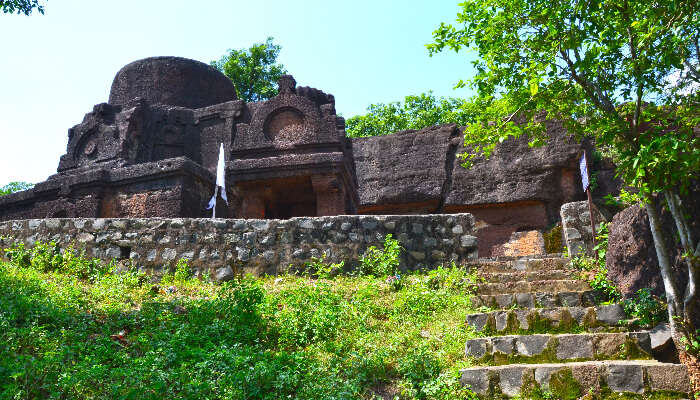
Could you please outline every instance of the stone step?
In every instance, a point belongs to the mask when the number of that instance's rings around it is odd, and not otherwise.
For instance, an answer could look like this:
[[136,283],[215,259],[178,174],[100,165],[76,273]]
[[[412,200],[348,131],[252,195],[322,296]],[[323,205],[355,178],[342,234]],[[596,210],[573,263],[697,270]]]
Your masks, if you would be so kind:
[[603,293],[593,290],[585,290],[581,291],[566,291],[550,293],[537,292],[533,293],[524,292],[524,293],[505,294],[489,295],[476,295],[471,298],[473,307],[480,307],[482,306],[494,308],[506,309],[514,307],[525,308],[547,308],[567,306],[573,307],[582,306],[588,307],[597,305],[605,301],[606,299]]
[[634,360],[632,361],[592,361],[550,364],[515,364],[500,366],[476,367],[461,370],[460,383],[468,387],[483,399],[520,396],[524,398],[531,398],[530,394],[547,391],[556,399],[579,399],[590,391],[604,394],[606,398],[627,393],[633,396],[643,394],[659,393],[669,399],[687,397],[691,389],[686,365],[661,363],[654,360]]
[[570,270],[569,259],[561,257],[553,257],[551,258],[525,258],[505,261],[497,260],[480,259],[475,262],[469,263],[465,266],[475,269],[480,273],[500,273],[517,272],[538,271],[561,270]]
[[483,313],[469,314],[466,319],[467,325],[478,332],[501,334],[520,334],[533,332],[537,333],[546,332],[552,333],[559,332],[570,332],[578,330],[599,331],[606,330],[625,331],[629,322],[622,306],[618,304],[609,305],[590,307],[564,307],[502,310]]
[[590,290],[590,286],[587,282],[580,280],[544,280],[542,281],[520,281],[504,283],[483,283],[475,285],[476,294],[483,295],[510,294],[528,292],[541,292],[552,293],[568,291],[581,291]]
[[561,362],[596,360],[652,359],[651,339],[648,330],[639,332],[577,334],[563,334],[559,335],[549,334],[520,335],[500,336],[474,339],[467,341],[464,354],[468,357],[473,357],[478,364],[501,365],[512,363],[528,363]]
[[557,280],[575,280],[579,279],[579,272],[571,269],[569,270],[558,270],[536,271],[501,272],[479,273],[479,277],[485,282],[490,283],[504,283],[522,281],[534,281]]

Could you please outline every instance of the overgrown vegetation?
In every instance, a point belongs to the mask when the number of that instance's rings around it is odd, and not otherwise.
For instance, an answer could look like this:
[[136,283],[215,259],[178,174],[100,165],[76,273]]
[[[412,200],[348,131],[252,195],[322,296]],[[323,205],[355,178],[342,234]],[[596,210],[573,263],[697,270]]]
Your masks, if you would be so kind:
[[589,257],[584,254],[576,255],[571,261],[573,267],[584,272],[591,287],[605,295],[607,302],[612,303],[621,301],[626,314],[631,318],[636,319],[637,324],[649,328],[668,320],[665,301],[652,294],[650,288],[639,289],[634,297],[623,300],[621,292],[608,277],[608,271],[605,263],[608,243],[608,233],[609,223],[600,223],[596,237],[597,244],[594,248],[595,257]]
[[360,264],[357,273],[360,275],[366,275],[380,277],[390,275],[394,275],[398,272],[400,251],[402,250],[398,240],[394,239],[391,234],[387,234],[383,245],[383,249],[379,249],[375,246],[370,246],[360,259]]
[[601,223],[598,227],[596,238],[596,244],[593,249],[594,253],[594,257],[587,256],[583,252],[576,255],[571,259],[571,263],[574,268],[583,272],[586,279],[592,288],[599,291],[605,295],[607,302],[613,303],[618,302],[621,298],[621,294],[613,282],[608,279],[608,271],[606,265],[606,259],[608,236],[608,229],[609,223]]
[[[389,394],[405,399],[468,399],[472,394],[458,384],[459,368],[469,366],[463,358],[463,345],[472,334],[463,322],[471,309],[469,292],[475,277],[463,268],[448,265],[426,273],[403,274],[398,289],[380,275],[339,275],[332,279],[293,275],[264,278],[244,277],[219,286],[193,277],[185,261],[178,262],[173,271],[154,283],[138,271],[92,261],[70,249],[59,250],[54,244],[37,244],[31,251],[19,245],[7,251],[12,260],[0,264],[0,399],[23,398],[110,398],[351,399],[371,399]],[[373,271],[384,273],[393,265],[389,262]],[[389,254],[392,250],[391,238],[387,238]]]
[[638,320],[639,325],[647,327],[652,327],[663,321],[667,321],[668,317],[666,310],[666,304],[659,298],[651,293],[651,289],[643,288],[638,290],[634,298],[624,300],[623,304],[626,314]]

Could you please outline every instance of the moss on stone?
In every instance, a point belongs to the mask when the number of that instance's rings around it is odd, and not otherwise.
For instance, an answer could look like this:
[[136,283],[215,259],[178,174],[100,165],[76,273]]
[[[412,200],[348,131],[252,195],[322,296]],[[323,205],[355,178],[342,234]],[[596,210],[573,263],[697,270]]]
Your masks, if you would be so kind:
[[562,225],[563,224],[559,223],[547,231],[543,232],[543,236],[545,245],[545,249],[546,253],[558,253],[562,252],[563,246],[563,238]]
[[565,368],[553,373],[550,377],[549,387],[551,392],[558,399],[567,400],[572,399],[570,400],[578,399],[582,393],[582,389],[578,381],[575,380],[571,370],[567,368]]

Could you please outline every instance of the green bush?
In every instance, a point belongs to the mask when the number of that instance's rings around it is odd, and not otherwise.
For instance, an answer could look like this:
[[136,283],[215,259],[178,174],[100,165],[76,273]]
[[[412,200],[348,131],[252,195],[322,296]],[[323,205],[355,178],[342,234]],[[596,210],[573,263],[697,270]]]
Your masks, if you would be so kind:
[[606,256],[608,244],[608,231],[609,223],[601,223],[598,229],[598,233],[596,237],[597,243],[593,250],[596,257],[589,257],[582,253],[577,255],[571,259],[571,264],[573,268],[583,271],[594,271],[593,278],[587,280],[592,289],[602,292],[605,295],[608,302],[616,302],[620,300],[622,296],[619,290],[608,277],[608,271],[606,265]]
[[665,302],[652,294],[650,288],[642,288],[637,291],[635,297],[623,301],[624,310],[628,316],[638,319],[641,326],[652,327],[668,319],[668,315]]
[[25,248],[24,244],[20,242],[5,250],[9,259],[18,266],[26,268],[30,266],[40,271],[47,272],[55,271],[65,273],[76,277],[80,279],[93,281],[115,267],[112,265],[103,263],[98,259],[90,259],[85,257],[84,251],[79,253],[70,246],[63,251],[55,242],[46,243],[38,242],[29,250]]
[[321,279],[328,279],[338,275],[343,271],[344,265],[344,261],[337,263],[326,263],[326,255],[325,253],[320,257],[312,257],[312,261],[304,263],[304,273],[314,276]]
[[398,272],[398,268],[400,261],[400,255],[402,248],[398,240],[393,239],[392,234],[387,234],[384,243],[382,251],[374,246],[368,248],[360,259],[360,264],[357,273],[361,275],[377,276],[377,277],[390,275],[394,275]]

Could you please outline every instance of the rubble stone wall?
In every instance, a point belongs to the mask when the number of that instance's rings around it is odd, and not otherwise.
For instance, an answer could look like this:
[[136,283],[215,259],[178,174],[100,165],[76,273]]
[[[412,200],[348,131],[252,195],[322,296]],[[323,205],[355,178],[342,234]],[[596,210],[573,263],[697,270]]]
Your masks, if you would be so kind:
[[[561,208],[561,216],[564,239],[569,253],[572,257],[577,255],[582,252],[589,256],[594,256],[593,230],[591,226],[591,220],[589,208],[587,201],[580,201],[563,204]],[[595,229],[599,229],[601,224],[607,222],[607,220],[594,204],[593,207]]]
[[187,259],[191,267],[198,273],[209,273],[219,280],[229,279],[236,273],[252,273],[257,275],[282,273],[291,266],[300,267],[314,258],[326,254],[326,262],[335,263],[345,261],[345,268],[352,269],[369,245],[381,248],[386,234],[392,234],[403,247],[400,268],[405,270],[432,267],[454,261],[459,264],[477,258],[477,240],[474,234],[474,216],[466,214],[372,216],[352,215],[294,218],[286,220],[159,218],[129,219],[87,218],[32,219],[0,222],[0,247],[8,247],[16,242],[22,242],[27,246],[32,246],[37,242],[55,242],[63,247],[70,245],[79,250],[85,250],[87,256],[107,260],[118,259],[148,270],[156,272],[173,265],[181,258]]

